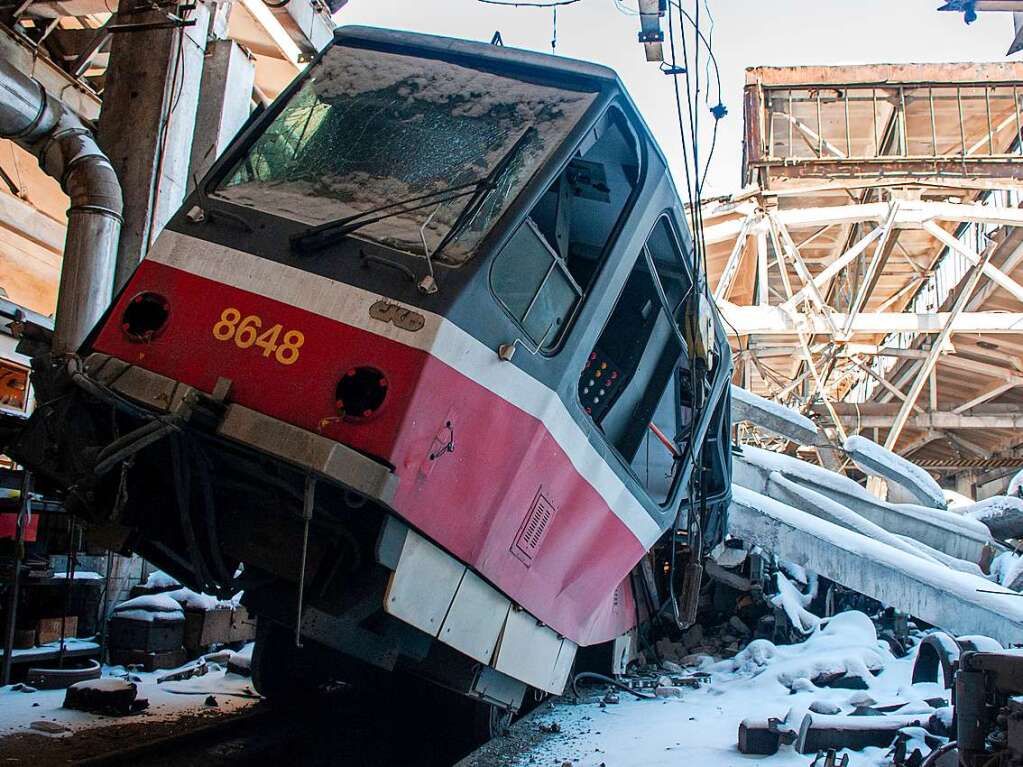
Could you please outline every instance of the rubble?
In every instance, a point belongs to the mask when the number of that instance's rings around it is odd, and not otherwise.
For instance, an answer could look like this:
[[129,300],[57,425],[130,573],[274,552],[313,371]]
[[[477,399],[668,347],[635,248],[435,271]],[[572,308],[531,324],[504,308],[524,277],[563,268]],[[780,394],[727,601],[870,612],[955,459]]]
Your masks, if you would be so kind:
[[65,708],[95,713],[118,715],[124,715],[136,712],[148,706],[148,701],[138,700],[138,686],[121,678],[106,677],[100,679],[76,683],[67,688],[64,704]]

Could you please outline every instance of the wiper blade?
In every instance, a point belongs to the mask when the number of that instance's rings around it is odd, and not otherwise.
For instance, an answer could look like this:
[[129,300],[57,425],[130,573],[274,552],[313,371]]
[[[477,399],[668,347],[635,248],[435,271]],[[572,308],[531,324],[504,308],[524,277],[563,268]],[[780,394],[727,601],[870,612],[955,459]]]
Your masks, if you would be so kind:
[[343,239],[350,234],[365,226],[399,215],[438,205],[473,193],[482,181],[476,181],[443,190],[416,196],[397,201],[342,218],[311,227],[291,236],[290,241],[292,250],[302,254],[312,253],[323,249]]
[[463,231],[482,206],[491,191],[496,188],[501,179],[524,147],[537,133],[537,129],[531,125],[519,137],[489,174],[479,181],[474,197],[467,203],[431,256],[436,257],[441,251]]

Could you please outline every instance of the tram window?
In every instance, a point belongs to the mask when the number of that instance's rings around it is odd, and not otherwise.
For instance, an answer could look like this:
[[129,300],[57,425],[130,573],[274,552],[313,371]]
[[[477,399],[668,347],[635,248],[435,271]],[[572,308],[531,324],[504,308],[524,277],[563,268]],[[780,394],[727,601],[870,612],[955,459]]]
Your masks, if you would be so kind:
[[[681,251],[669,221],[662,216],[639,255],[622,292],[580,378],[579,395],[585,409],[655,501],[662,504],[670,497],[679,457],[684,454],[692,414],[686,351],[677,331],[692,282],[682,264]],[[658,286],[663,290],[665,302],[660,297]]]
[[581,295],[581,291],[570,275],[563,260],[551,249],[534,225],[529,221],[518,229],[502,253],[515,252],[515,258],[499,258],[495,264],[491,278],[495,292],[515,319],[519,322],[533,343],[542,348],[549,348],[555,343]]
[[594,276],[620,219],[624,214],[638,182],[639,164],[636,140],[623,113],[613,106],[587,133],[567,167],[543,194],[526,219],[497,257],[491,277],[494,293],[523,328],[533,343],[546,351],[556,347],[572,315]]

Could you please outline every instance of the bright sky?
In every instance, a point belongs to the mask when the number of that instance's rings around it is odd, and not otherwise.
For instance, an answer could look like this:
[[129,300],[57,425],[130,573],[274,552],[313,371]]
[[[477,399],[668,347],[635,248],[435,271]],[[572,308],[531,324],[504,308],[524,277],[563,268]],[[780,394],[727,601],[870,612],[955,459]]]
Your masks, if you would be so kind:
[[[966,27],[960,14],[935,12],[940,0],[682,0],[691,13],[695,2],[706,2],[713,20],[713,46],[721,69],[723,100],[729,112],[719,128],[718,144],[704,189],[704,197],[731,193],[740,186],[742,147],[742,92],[745,67],[775,65],[975,61],[1002,61],[1012,37],[1010,13],[982,13],[975,23]],[[612,0],[584,0],[558,9],[558,54],[605,64],[616,69],[671,162],[674,178],[682,185],[681,151],[671,79],[645,61],[642,46],[637,42],[638,18],[621,12]],[[472,0],[353,0],[335,17],[339,24],[361,24],[446,35],[489,42],[496,29],[501,31],[505,45],[548,52],[552,35],[552,10],[532,8],[502,8]],[[700,123],[707,127],[714,121],[704,106]],[[700,27],[709,35],[706,10]],[[620,4],[634,9],[636,0],[621,0]]]

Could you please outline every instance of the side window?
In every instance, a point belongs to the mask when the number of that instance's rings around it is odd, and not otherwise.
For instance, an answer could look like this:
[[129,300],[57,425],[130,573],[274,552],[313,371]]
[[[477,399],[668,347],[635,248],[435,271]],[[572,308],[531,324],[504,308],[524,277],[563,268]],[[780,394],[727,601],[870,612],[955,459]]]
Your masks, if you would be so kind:
[[567,167],[545,192],[496,258],[491,275],[492,290],[505,308],[518,323],[533,345],[544,351],[556,347],[594,276],[618,222],[625,212],[639,179],[639,164],[636,140],[623,113],[612,106],[587,133]]
[[579,396],[584,408],[656,502],[666,503],[673,487],[679,458],[685,455],[692,415],[688,368],[688,356],[677,331],[692,282],[682,258],[677,239],[667,217],[661,217],[639,255],[605,327],[582,372],[579,384]]

